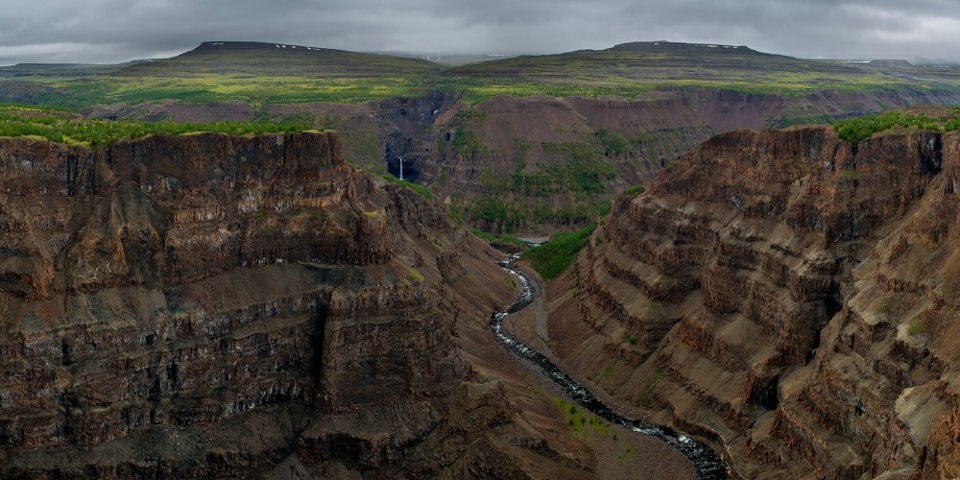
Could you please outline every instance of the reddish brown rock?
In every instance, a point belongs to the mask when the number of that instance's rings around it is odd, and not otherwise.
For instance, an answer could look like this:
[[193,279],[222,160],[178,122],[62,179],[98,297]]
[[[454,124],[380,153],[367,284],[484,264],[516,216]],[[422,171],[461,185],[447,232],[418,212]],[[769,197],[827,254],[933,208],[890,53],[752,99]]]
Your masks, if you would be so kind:
[[[399,186],[376,180],[344,162],[336,134],[300,133],[242,137],[208,134],[149,138],[88,148],[24,139],[0,139],[0,470],[0,477],[41,478],[249,477],[292,469],[321,477],[326,472],[411,477],[454,475],[461,470],[494,471],[522,479],[534,465],[559,465],[555,451],[542,448],[543,435],[517,424],[519,416],[498,381],[475,382],[456,342],[456,322],[484,327],[491,310],[510,301],[514,291],[481,242],[448,224],[442,208]],[[507,440],[519,431],[535,440],[502,456]]]
[[[956,476],[958,375],[954,367],[960,351],[957,293],[960,282],[956,181],[960,172],[960,135],[925,132],[884,134],[855,145],[839,140],[829,128],[802,128],[777,131],[736,131],[709,139],[664,172],[644,193],[620,199],[575,266],[576,309],[567,301],[554,302],[549,326],[556,352],[570,366],[622,401],[715,441],[730,455],[736,472],[746,478],[814,477],[821,478],[892,478]],[[643,357],[625,364],[608,352],[628,348]]]

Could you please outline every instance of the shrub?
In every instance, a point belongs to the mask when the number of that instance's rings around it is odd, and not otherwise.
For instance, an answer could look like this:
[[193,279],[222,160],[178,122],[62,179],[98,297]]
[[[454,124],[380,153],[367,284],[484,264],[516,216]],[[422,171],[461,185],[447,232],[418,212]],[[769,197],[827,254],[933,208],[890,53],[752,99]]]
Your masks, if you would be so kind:
[[429,188],[405,180],[401,180],[389,174],[382,174],[380,177],[389,182],[406,187],[428,200],[432,200],[433,196],[432,192]]
[[955,110],[952,116],[945,116],[935,118],[927,115],[898,111],[886,112],[881,114],[842,120],[833,123],[833,127],[840,138],[852,143],[859,143],[876,133],[891,129],[897,126],[905,128],[916,128],[924,130],[941,131],[954,131],[960,129],[960,110]]
[[424,279],[423,275],[416,269],[411,268],[408,272],[407,278],[411,281],[418,283],[422,282]]
[[909,324],[907,331],[908,335],[913,336],[924,334],[929,332],[929,327],[926,322],[920,319],[912,319]]

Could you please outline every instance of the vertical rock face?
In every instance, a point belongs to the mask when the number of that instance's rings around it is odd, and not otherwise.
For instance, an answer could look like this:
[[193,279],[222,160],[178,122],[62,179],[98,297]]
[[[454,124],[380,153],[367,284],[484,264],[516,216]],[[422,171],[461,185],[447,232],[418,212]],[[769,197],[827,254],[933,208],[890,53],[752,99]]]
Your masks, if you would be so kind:
[[[408,190],[388,184],[378,188],[373,179],[343,162],[336,134],[296,133],[241,138],[215,134],[149,138],[90,149],[24,139],[0,139],[0,466],[0,476],[128,477],[166,475],[185,477],[251,475],[297,452],[336,452],[323,458],[377,465],[420,441],[441,418],[467,369],[451,337],[455,312],[470,308],[449,291],[458,274],[500,270],[462,252],[474,248],[472,240],[449,226],[443,212]],[[487,296],[474,293],[485,309],[509,289]],[[343,422],[310,438],[300,433],[328,427],[334,415]],[[385,411],[412,413],[390,421],[376,416]],[[350,444],[367,446],[349,451],[336,450]]]
[[825,478],[871,478],[885,473],[926,478],[957,477],[958,419],[960,400],[956,361],[960,354],[957,291],[960,286],[956,181],[960,172],[960,137],[955,134],[910,133],[883,135],[854,146],[840,140],[827,127],[778,131],[734,132],[711,138],[662,174],[644,194],[621,199],[576,265],[577,289],[573,301],[555,302],[550,328],[559,334],[555,350],[568,363],[612,394],[724,445],[737,471],[746,478],[809,476]]

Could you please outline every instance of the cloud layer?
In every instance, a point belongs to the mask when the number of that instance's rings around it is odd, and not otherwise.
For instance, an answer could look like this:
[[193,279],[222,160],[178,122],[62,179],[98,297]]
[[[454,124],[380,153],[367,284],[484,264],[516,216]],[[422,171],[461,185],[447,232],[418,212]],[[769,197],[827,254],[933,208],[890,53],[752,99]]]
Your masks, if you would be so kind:
[[871,0],[679,0],[665,1],[609,0],[590,1],[580,0],[393,0],[204,0],[49,0],[27,3],[11,0],[0,0],[4,13],[0,19],[0,65],[27,62],[119,62],[132,59],[171,56],[190,49],[205,40],[256,40],[360,51],[407,51],[445,53],[553,53],[586,48],[599,49],[630,41],[663,40],[747,45],[757,50],[809,58],[940,58],[960,62],[960,0]]

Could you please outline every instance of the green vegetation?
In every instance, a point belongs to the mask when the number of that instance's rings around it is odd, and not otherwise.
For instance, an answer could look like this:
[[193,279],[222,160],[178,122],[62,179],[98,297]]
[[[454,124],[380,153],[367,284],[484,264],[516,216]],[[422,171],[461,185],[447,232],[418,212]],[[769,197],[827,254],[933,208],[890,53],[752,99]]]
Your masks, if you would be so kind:
[[491,234],[478,229],[472,229],[472,233],[477,237],[495,246],[498,244],[506,244],[521,248],[522,249],[526,248],[526,244],[521,240],[515,237]]
[[[580,132],[571,140],[559,142],[541,142],[537,144],[517,138],[513,138],[512,171],[505,172],[493,166],[481,169],[476,181],[482,193],[476,201],[451,202],[453,214],[489,232],[510,234],[533,225],[540,227],[547,225],[560,229],[581,227],[608,213],[611,207],[609,200],[615,195],[614,181],[619,175],[619,165],[635,161],[638,171],[648,167],[642,159],[660,157],[664,159],[676,154],[686,148],[694,138],[705,133],[688,129],[678,128],[630,135],[615,134],[603,129],[593,132]],[[510,153],[491,152],[498,156],[490,164],[501,165],[503,156]],[[644,187],[639,185],[627,190],[632,195]],[[539,147],[540,152],[528,154]]]
[[662,369],[658,368],[654,371],[653,376],[649,379],[644,389],[641,393],[638,399],[638,403],[644,406],[648,406],[652,400],[658,383],[662,379],[663,373]]
[[645,186],[642,184],[638,184],[630,186],[626,189],[624,193],[628,196],[632,196],[638,193],[641,193],[645,190]]
[[808,115],[804,113],[799,113],[795,116],[791,116],[790,114],[783,114],[779,119],[768,122],[768,126],[775,128],[785,128],[793,126],[806,125],[830,124],[836,120],[836,117],[826,114]]
[[450,143],[450,147],[454,153],[464,158],[473,158],[485,156],[489,154],[489,150],[481,143],[478,135],[467,124],[458,126]]
[[[548,188],[565,190],[592,196],[605,191],[606,182],[616,177],[617,171],[599,152],[594,142],[586,141],[578,142],[554,143],[544,143],[543,148],[548,153],[554,154],[562,158],[562,162],[544,165],[539,169],[545,178]],[[514,179],[522,182],[528,178],[519,173]],[[533,187],[537,185],[540,178],[532,177],[531,179]]]
[[[580,140],[567,142],[543,142],[540,147],[552,158],[548,161],[538,163],[530,170],[522,154],[531,146],[515,139],[516,150],[515,170],[505,175],[491,168],[481,171],[478,181],[483,187],[485,195],[467,207],[468,217],[492,233],[513,232],[526,223],[551,224],[559,226],[584,225],[609,212],[610,204],[602,198],[611,193],[608,186],[618,174],[617,170],[603,152],[602,138],[585,133]],[[556,198],[562,198],[562,207],[557,206]]]
[[[39,105],[55,105],[79,111],[99,104],[147,104],[170,100],[194,103],[241,101],[258,107],[267,104],[292,104],[322,102],[343,103],[359,103],[379,99],[414,96],[423,92],[422,81],[412,78],[397,78],[390,82],[375,78],[325,78],[273,76],[256,76],[244,74],[211,74],[204,76],[182,78],[159,76],[99,76],[95,79],[42,78],[28,80],[40,90],[33,98]],[[4,80],[9,82],[25,80]]]
[[573,262],[577,254],[587,243],[597,225],[591,224],[586,227],[575,232],[567,233],[556,233],[550,241],[539,246],[526,251],[522,257],[529,260],[532,267],[543,279],[548,280],[554,279],[564,272]]
[[852,143],[858,143],[877,133],[889,130],[896,127],[936,131],[955,131],[960,129],[960,108],[953,110],[949,113],[934,115],[904,111],[892,111],[874,115],[837,121],[833,123],[833,127],[840,138]]
[[[464,158],[475,158],[488,156],[492,153],[482,142],[480,137],[471,126],[485,119],[486,115],[484,112],[471,109],[464,109],[456,111],[456,119],[459,124],[456,129],[449,143],[449,149],[459,157]],[[438,136],[438,150],[442,152],[445,151],[448,145],[445,136]]]
[[626,153],[630,150],[630,139],[620,134],[611,133],[606,129],[601,129],[595,133],[595,135],[602,146],[605,155],[610,155],[617,156]]
[[408,272],[407,277],[408,280],[418,283],[423,282],[424,278],[422,274],[416,269],[411,268]]
[[129,121],[115,121],[84,118],[61,110],[13,105],[0,105],[0,136],[11,137],[20,137],[24,136],[40,138],[59,143],[89,145],[108,144],[124,138],[133,139],[154,135],[178,135],[201,132],[214,132],[235,135],[247,135],[311,130],[312,126],[297,120],[282,122],[218,122],[193,124],[189,123]]
[[571,429],[574,433],[584,433],[588,428],[596,433],[605,435],[611,431],[611,425],[607,422],[596,416],[560,398],[554,398],[553,402],[563,414],[564,421]]
[[915,336],[924,334],[929,333],[930,329],[928,323],[923,320],[918,318],[913,318],[910,322],[907,329],[907,334],[911,336]]
[[621,461],[628,457],[635,455],[640,452],[636,448],[630,445],[626,445],[623,450],[616,456]]
[[624,331],[621,337],[621,343],[628,343],[634,346],[638,343],[638,338],[634,335],[628,331]]
[[[601,217],[605,217],[609,214],[612,209],[612,204],[609,202],[602,202],[597,204],[598,210],[598,215]],[[600,224],[603,225],[603,218],[600,219]],[[599,244],[600,240],[599,238],[597,244]]]
[[481,197],[469,207],[469,214],[472,219],[486,223],[488,229],[499,234],[501,232],[512,232],[515,228],[523,223],[527,218],[527,212],[518,204],[504,201],[501,197],[494,195],[486,195]]
[[273,44],[257,44],[249,42],[221,42],[204,44],[194,50],[172,58],[134,64],[116,68],[85,69],[86,76],[66,77],[45,71],[17,72],[16,81],[36,86],[35,103],[62,106],[78,110],[99,104],[110,103],[138,104],[172,100],[194,103],[241,101],[257,106],[268,104],[289,104],[319,102],[356,103],[379,99],[415,96],[425,91],[427,80],[442,69],[440,65],[422,60],[324,49],[282,48]]
[[385,163],[381,159],[379,140],[379,134],[375,131],[370,130],[350,131],[344,130],[338,132],[344,144],[344,150],[346,154],[350,155],[349,161],[362,168],[375,174],[384,174],[387,172]]
[[428,200],[432,200],[433,194],[429,188],[405,180],[401,180],[389,174],[383,174],[379,177],[389,182],[408,188]]
[[600,51],[584,50],[554,55],[526,56],[472,64],[452,69],[444,74],[445,85],[455,86],[467,91],[471,100],[478,102],[496,95],[528,96],[535,95],[596,97],[614,95],[630,98],[642,97],[653,91],[683,87],[701,87],[733,90],[748,95],[775,94],[790,97],[821,91],[866,91],[901,88],[910,84],[956,89],[956,73],[931,71],[919,67],[847,63],[809,60],[760,53],[746,48],[722,48],[665,42],[627,44]]
[[621,360],[618,358],[614,358],[604,369],[600,375],[595,379],[596,382],[600,383],[605,379],[609,377],[621,364]]

